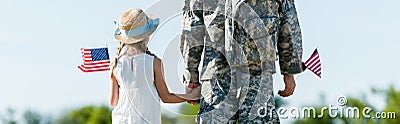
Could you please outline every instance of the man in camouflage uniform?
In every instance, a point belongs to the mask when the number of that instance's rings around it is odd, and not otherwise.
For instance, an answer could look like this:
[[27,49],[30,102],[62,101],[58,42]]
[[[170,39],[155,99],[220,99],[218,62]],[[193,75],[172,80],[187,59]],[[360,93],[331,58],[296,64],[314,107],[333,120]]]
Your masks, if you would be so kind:
[[[181,50],[184,60],[184,80],[189,83],[189,88],[195,88],[201,84],[201,90],[200,109],[197,116],[196,122],[204,124],[225,123],[261,123],[279,123],[279,118],[275,110],[275,103],[273,93],[273,81],[272,76],[275,72],[275,62],[278,58],[276,54],[278,53],[281,73],[284,75],[285,86],[285,90],[279,92],[280,95],[285,97],[292,95],[295,85],[293,75],[301,72],[305,69],[302,60],[302,48],[301,33],[294,2],[294,0],[185,0],[183,11],[181,46]],[[202,57],[203,59],[201,74],[200,75],[198,69]]]

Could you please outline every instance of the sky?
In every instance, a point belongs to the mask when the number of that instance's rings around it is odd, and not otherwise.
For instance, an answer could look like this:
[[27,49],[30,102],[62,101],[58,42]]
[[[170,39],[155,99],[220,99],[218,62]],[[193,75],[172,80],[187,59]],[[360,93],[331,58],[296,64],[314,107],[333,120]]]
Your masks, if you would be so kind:
[[[0,80],[0,115],[8,107],[16,108],[19,112],[27,109],[31,109],[47,113],[60,113],[71,108],[94,104],[108,104],[109,87],[108,72],[92,73],[83,73],[77,67],[82,61],[79,49],[85,47],[108,46],[112,57],[114,56],[118,42],[114,39],[112,34],[115,28],[112,22],[119,17],[122,12],[135,7],[141,8],[160,17],[162,23],[154,34],[148,48],[164,60],[167,82],[170,89],[175,92],[182,92],[183,87],[180,82],[182,67],[179,51],[180,13],[183,0],[133,0],[103,1],[87,0],[83,1],[75,0],[62,1],[56,0],[38,0],[34,1],[12,0],[0,0],[0,55],[1,59]],[[328,104],[336,104],[336,98],[342,95],[358,97],[367,92],[366,99],[379,109],[384,109],[384,97],[368,93],[372,87],[377,88],[388,88],[391,84],[400,90],[399,62],[400,44],[399,39],[400,19],[397,7],[400,3],[398,0],[297,0],[296,4],[303,36],[303,60],[307,59],[316,47],[318,47],[322,63],[322,79],[318,78],[309,71],[295,76],[297,85],[295,94],[283,100],[290,102],[289,106],[298,106],[315,105],[324,101]],[[281,75],[276,73],[274,87],[275,93],[284,88]],[[180,104],[163,104],[164,108],[171,109],[176,108]]]

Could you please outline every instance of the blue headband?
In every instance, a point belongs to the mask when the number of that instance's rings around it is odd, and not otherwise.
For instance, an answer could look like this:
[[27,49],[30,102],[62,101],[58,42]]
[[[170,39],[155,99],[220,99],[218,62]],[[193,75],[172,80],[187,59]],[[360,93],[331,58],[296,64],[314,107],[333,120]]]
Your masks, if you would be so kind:
[[159,23],[159,18],[157,18],[153,20],[152,20],[147,17],[148,23],[141,26],[137,28],[129,30],[119,30],[119,25],[117,21],[114,21],[114,23],[117,27],[117,28],[114,33],[114,34],[118,35],[122,35],[121,34],[125,36],[137,36],[142,34],[150,30],[155,31],[156,29],[155,25],[158,25]]

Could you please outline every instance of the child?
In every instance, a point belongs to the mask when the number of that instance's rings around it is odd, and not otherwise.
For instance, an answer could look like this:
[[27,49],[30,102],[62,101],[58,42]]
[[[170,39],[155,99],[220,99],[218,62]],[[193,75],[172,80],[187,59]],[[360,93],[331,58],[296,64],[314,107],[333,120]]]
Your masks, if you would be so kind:
[[[164,79],[162,61],[147,50],[147,46],[150,36],[158,26],[158,18],[152,15],[147,15],[140,9],[132,9],[122,14],[119,20],[118,27],[118,28],[115,32],[115,37],[120,43],[115,60],[111,64],[111,83],[110,104],[115,107],[112,112],[112,124],[118,124],[122,123],[137,124],[149,123],[154,124],[161,124],[161,116],[160,99],[165,103],[177,103],[199,98],[195,94],[199,94],[200,90],[195,90],[189,89],[193,94],[181,94],[178,96],[169,92]],[[120,53],[123,47],[126,47],[126,51],[120,57]]]

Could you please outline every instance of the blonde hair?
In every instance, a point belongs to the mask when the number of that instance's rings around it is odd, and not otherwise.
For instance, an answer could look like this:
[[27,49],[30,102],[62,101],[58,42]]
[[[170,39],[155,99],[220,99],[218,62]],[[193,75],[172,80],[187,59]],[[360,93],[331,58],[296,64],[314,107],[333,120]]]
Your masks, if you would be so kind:
[[114,78],[114,69],[115,67],[121,52],[123,48],[126,44],[121,42],[120,41],[120,45],[117,50],[116,55],[113,61],[111,62],[110,67],[111,72],[110,77],[110,78]]

